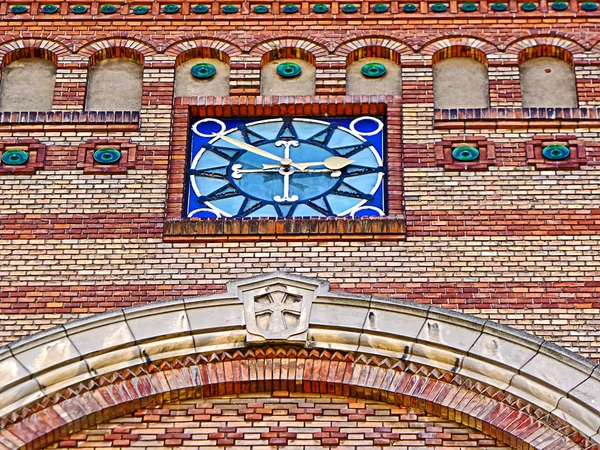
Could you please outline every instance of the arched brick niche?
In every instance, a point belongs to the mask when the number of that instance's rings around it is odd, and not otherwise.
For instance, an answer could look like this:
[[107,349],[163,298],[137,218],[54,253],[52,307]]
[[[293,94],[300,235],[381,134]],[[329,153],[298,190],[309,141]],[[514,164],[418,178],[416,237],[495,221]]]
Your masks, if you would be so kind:
[[482,448],[492,450],[508,448],[486,434],[450,420],[430,415],[420,408],[394,405],[373,400],[324,394],[302,394],[283,391],[264,393],[234,395],[178,401],[158,407],[141,408],[130,414],[91,427],[66,437],[49,447],[59,449],[117,447],[124,449],[137,447],[146,443],[161,447],[187,446],[206,448],[256,448],[260,446],[301,450],[308,448],[354,448],[386,448],[390,446],[402,448]]
[[[183,53],[178,56],[176,62],[175,89],[175,96],[189,97],[204,96],[228,96],[230,87],[230,57],[225,53],[213,48],[194,48]],[[199,65],[204,65],[205,70],[209,71],[213,66],[216,72],[208,77],[209,72],[203,73],[197,72],[192,68]]]
[[526,48],[519,53],[519,65],[522,101],[524,107],[569,107],[574,108],[578,106],[577,89],[572,54],[566,49],[549,45],[541,45]]
[[52,108],[54,93],[57,68],[57,56],[47,49],[35,47],[26,47],[7,53],[4,57],[2,63],[2,78],[0,84],[0,111],[50,111]]
[[[349,54],[347,60],[346,83],[346,93],[349,95],[401,95],[402,91],[402,85],[400,61],[400,53],[394,50],[388,48],[380,47],[367,46],[355,50]],[[375,70],[377,66],[373,67],[373,64],[381,65],[385,67],[385,72],[382,76]],[[373,75],[364,69],[367,64],[372,66]]]
[[141,109],[143,81],[143,55],[134,49],[121,47],[108,47],[91,55],[86,100],[86,110],[93,111],[137,111]]
[[428,414],[471,427],[513,448],[548,450],[597,449],[600,436],[600,381],[595,364],[541,339],[483,320],[437,308],[379,298],[330,292],[327,282],[281,273],[230,283],[225,294],[147,305],[104,314],[55,328],[11,344],[0,352],[0,445],[4,449],[43,448],[81,430],[139,410],[207,397],[279,392],[335,395],[422,409]]
[[468,108],[485,108],[489,106],[489,82],[486,56],[481,50],[466,46],[452,46],[441,49],[434,54],[432,59],[433,67],[434,98],[435,107],[441,109]]
[[[313,54],[301,48],[281,48],[272,50],[264,54],[261,61],[261,82],[260,93],[264,96],[310,96],[315,95],[316,85],[316,75],[315,58]],[[278,69],[279,65],[289,63],[298,65],[302,71],[296,76],[285,77],[279,74]]]

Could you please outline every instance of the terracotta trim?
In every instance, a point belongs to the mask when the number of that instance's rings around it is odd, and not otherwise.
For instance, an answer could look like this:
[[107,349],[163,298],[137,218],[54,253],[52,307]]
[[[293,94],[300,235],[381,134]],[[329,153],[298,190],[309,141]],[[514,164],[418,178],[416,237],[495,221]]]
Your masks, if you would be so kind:
[[406,239],[406,224],[403,217],[384,217],[386,218],[343,219],[286,219],[282,220],[270,219],[184,220],[174,220],[166,221],[164,225],[164,241],[182,241],[232,239],[236,240],[244,236],[262,240],[299,239],[330,239],[334,238],[343,239],[368,239],[387,238]]

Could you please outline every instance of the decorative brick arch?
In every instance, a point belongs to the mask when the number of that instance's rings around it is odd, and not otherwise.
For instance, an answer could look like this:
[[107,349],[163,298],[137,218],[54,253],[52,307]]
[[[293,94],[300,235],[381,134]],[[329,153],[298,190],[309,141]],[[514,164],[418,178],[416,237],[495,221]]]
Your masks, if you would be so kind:
[[487,57],[491,54],[498,52],[498,49],[491,43],[471,37],[454,37],[450,38],[444,38],[433,41],[426,44],[421,48],[420,53],[427,55],[433,55],[447,48],[454,47],[460,48],[463,47],[471,48],[482,53]]
[[[167,55],[176,57],[178,61],[182,62],[187,59],[182,56],[188,54],[208,55],[219,54],[225,59],[216,58],[228,62],[231,58],[236,57],[242,54],[241,49],[236,45],[225,40],[215,39],[189,39],[191,40],[180,41],[172,44],[167,47],[164,52]],[[205,58],[210,56],[201,56]]]
[[55,41],[44,39],[20,39],[4,43],[0,45],[0,60],[3,66],[14,60],[22,58],[35,57],[46,59],[56,64],[58,63],[59,59],[71,55],[69,49],[63,44]]
[[471,58],[485,66],[489,65],[485,53],[478,49],[473,47],[465,46],[452,46],[450,47],[445,47],[437,51],[432,57],[432,64],[436,64],[436,63],[446,59],[461,57],[464,58]]
[[[327,283],[314,279],[278,273],[230,283],[227,293],[125,309],[68,324],[16,342],[0,351],[0,449],[42,448],[77,430],[146,407],[184,399],[251,392],[287,391],[351,396],[422,408],[429,413],[473,427],[515,448],[547,450],[596,449],[598,445],[600,382],[594,363],[535,337],[493,323],[443,309],[373,297],[330,292]],[[285,319],[286,326],[274,318],[285,311],[294,313]]]
[[114,38],[95,41],[87,44],[78,50],[77,54],[82,56],[92,58],[94,55],[108,53],[115,51],[111,49],[123,49],[122,51],[138,54],[142,60],[157,53],[156,49],[151,45],[141,41],[123,38],[124,39]]
[[543,47],[547,48],[551,47],[558,48],[570,53],[572,55],[585,53],[585,49],[578,43],[563,37],[553,36],[537,36],[531,37],[522,38],[507,44],[505,52],[508,54],[519,55],[524,51],[532,47]]
[[401,41],[389,38],[377,37],[364,37],[341,43],[334,51],[334,55],[345,57],[349,63],[362,57],[371,57],[370,55],[374,55],[373,57],[383,57],[398,63],[400,62],[400,56],[404,54],[412,54],[413,50]]
[[329,52],[326,47],[314,41],[298,38],[291,37],[289,38],[277,38],[261,42],[254,45],[249,52],[251,56],[259,56],[262,58],[266,54],[279,51],[282,49],[297,49],[312,55],[312,57],[316,59],[328,56]]

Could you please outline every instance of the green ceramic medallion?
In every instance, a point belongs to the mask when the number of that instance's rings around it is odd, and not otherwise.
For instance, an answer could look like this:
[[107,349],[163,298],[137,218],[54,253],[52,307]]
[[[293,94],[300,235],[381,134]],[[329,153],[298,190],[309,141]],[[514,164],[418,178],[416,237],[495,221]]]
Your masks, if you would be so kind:
[[473,146],[460,146],[456,148],[452,151],[452,157],[456,160],[462,162],[470,162],[475,160],[479,158],[480,154],[479,150]]
[[95,151],[93,155],[94,160],[100,164],[111,164],[117,162],[121,157],[121,152],[114,148],[102,148]]
[[542,151],[543,157],[549,160],[556,161],[564,160],[570,156],[570,149],[566,146],[558,144],[555,144],[544,147]]
[[16,166],[25,164],[28,161],[29,157],[28,153],[23,150],[18,149],[14,149],[3,152],[1,160],[4,164]]
[[361,69],[361,73],[365,76],[371,78],[378,78],[383,76],[386,72],[386,68],[383,64],[375,62],[371,62],[373,63],[368,63],[364,65]]
[[281,76],[285,78],[292,78],[296,77],[300,75],[302,70],[300,65],[296,63],[290,62],[286,62],[278,65],[277,68],[277,73]]

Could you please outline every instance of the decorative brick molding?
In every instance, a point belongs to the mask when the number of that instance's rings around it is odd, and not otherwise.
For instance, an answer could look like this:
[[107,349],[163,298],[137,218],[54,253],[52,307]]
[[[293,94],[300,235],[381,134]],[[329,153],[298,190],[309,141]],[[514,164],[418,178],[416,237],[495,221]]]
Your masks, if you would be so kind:
[[384,239],[403,239],[407,236],[404,217],[386,217],[384,218],[358,218],[354,219],[344,218],[321,219],[317,218],[303,219],[229,219],[225,220],[211,219],[171,220],[164,223],[164,240],[170,242],[193,241],[238,240],[243,237],[255,240],[305,239],[320,240],[341,239],[345,240]]
[[[586,142],[573,135],[536,135],[534,139],[526,142],[525,146],[527,154],[527,163],[535,166],[539,169],[576,169],[587,162],[586,153]],[[546,158],[541,154],[544,148],[552,145],[563,145],[570,149],[570,155],[566,158],[562,160],[553,161]]]
[[[138,147],[128,139],[117,138],[115,139],[92,139],[85,142],[78,147],[78,151],[77,168],[82,169],[85,174],[112,173],[127,173],[127,170],[135,166],[136,156]],[[94,158],[94,153],[98,150],[104,148],[113,148],[121,153],[121,157],[117,162],[110,164],[104,164],[97,162]]]
[[[36,139],[0,139],[0,175],[11,174],[32,174],[44,167],[44,163],[46,154],[46,145],[41,143]],[[3,163],[1,159],[3,154],[10,150],[16,150],[16,149],[25,151],[28,155],[28,159],[23,165],[10,165]]]
[[[529,125],[526,121],[537,120],[544,120],[551,121],[564,120],[597,121],[600,117],[600,108],[470,108],[468,109],[436,109],[435,112],[436,127],[440,126],[440,122],[447,121],[470,121],[469,127],[480,127],[479,121],[494,120],[522,120],[523,124],[510,124],[519,128]],[[485,124],[486,128],[490,124]],[[456,127],[456,123],[452,126]]]
[[[435,150],[436,164],[450,170],[484,170],[495,163],[495,144],[484,137],[486,136],[446,136],[444,141],[435,142]],[[461,146],[470,146],[479,150],[479,157],[473,161],[463,162],[457,160],[453,158],[452,153],[454,149]]]
[[77,126],[78,130],[80,124],[93,125],[114,125],[112,124],[136,125],[136,130],[140,119],[140,113],[136,111],[53,111],[51,112],[4,112],[0,113],[0,124],[54,124],[73,129]]
[[[77,430],[145,407],[199,397],[281,391],[352,396],[406,406],[420,405],[427,413],[471,426],[513,447],[541,450],[598,449],[600,381],[595,364],[547,342],[488,321],[437,308],[372,297],[330,292],[325,281],[280,273],[229,283],[227,293],[121,310],[65,325],[14,343],[0,351],[0,425],[0,446],[5,449],[42,448]],[[298,304],[299,323],[280,335],[278,315],[294,309],[276,307],[289,304],[286,294]],[[255,346],[248,344],[250,325],[255,326]],[[274,295],[271,302],[261,301],[264,296]]]

